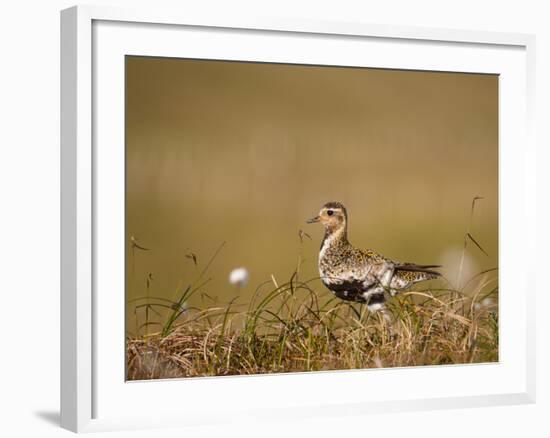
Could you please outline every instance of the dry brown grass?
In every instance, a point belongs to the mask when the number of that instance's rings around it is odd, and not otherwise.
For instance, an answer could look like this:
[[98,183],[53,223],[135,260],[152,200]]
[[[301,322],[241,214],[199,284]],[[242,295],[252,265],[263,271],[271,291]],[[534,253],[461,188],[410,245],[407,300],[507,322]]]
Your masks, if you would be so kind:
[[310,282],[298,282],[294,276],[289,282],[267,292],[257,291],[251,303],[244,309],[232,304],[204,310],[183,308],[182,304],[194,290],[188,287],[179,302],[172,306],[160,332],[127,339],[127,379],[132,380],[185,377],[213,376],[387,367],[474,363],[498,361],[498,292],[495,271],[478,274],[468,285],[469,290],[434,289],[406,292],[388,301],[394,322],[388,323],[380,314],[370,314],[364,306],[354,305],[331,298],[321,303]]

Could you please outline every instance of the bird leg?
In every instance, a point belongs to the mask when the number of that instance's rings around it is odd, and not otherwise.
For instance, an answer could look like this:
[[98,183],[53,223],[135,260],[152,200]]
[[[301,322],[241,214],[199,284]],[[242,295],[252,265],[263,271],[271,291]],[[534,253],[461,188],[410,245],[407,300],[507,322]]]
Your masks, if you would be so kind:
[[[395,264],[386,262],[384,265],[382,274],[375,277],[375,282],[373,282],[363,294],[363,296],[367,302],[367,306],[370,312],[378,312],[382,315],[391,338],[395,335],[393,327],[393,314],[384,304],[385,299],[383,297],[385,292],[388,291],[393,296],[390,286],[395,272]],[[378,296],[382,296],[382,300],[374,299]]]
[[370,310],[368,311],[373,313],[375,312],[380,314],[383,318],[386,328],[388,331],[390,338],[392,338],[396,335],[393,327],[394,321],[393,315],[391,311],[387,308],[384,302],[376,302],[371,302],[367,303],[367,308]]

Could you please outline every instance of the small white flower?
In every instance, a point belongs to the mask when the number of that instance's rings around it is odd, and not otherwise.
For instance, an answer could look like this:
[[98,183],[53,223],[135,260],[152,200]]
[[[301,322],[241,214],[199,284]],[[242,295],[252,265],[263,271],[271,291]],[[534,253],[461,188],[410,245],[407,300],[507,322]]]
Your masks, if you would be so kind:
[[249,278],[249,274],[246,268],[238,268],[231,271],[229,277],[229,282],[233,285],[237,287],[244,287],[247,285]]

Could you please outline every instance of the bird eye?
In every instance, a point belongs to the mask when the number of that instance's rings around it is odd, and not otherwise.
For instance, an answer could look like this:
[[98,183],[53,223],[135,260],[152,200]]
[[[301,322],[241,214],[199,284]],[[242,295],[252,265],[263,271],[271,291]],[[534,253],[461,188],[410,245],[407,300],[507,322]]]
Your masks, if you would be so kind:
[[332,216],[334,212],[333,210],[327,210],[327,215]]

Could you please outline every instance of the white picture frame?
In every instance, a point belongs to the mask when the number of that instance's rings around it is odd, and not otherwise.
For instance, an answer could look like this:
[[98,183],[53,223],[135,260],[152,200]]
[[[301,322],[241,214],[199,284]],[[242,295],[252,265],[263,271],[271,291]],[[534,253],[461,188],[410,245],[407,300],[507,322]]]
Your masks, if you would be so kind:
[[[535,401],[535,279],[534,268],[520,258],[521,254],[535,253],[535,146],[532,134],[535,40],[532,35],[384,26],[361,23],[322,22],[271,18],[198,16],[189,11],[133,10],[106,7],[80,6],[61,11],[61,125],[61,427],[78,432],[242,421],[248,418],[299,417],[354,414],[528,403]],[[501,362],[494,364],[378,370],[362,370],[248,377],[242,376],[139,383],[124,382],[121,346],[124,334],[116,335],[124,317],[120,310],[121,255],[124,249],[119,238],[122,232],[120,186],[124,171],[120,146],[123,85],[123,55],[127,54],[249,60],[326,64],[330,63],[390,68],[488,72],[501,75],[500,102],[500,201]],[[174,393],[184,387],[194,401],[174,403]],[[290,405],[283,396],[290,388],[301,395]],[[113,145],[113,154],[96,152],[105,144]],[[145,410],[140,413],[131,400],[141,399]],[[368,65],[360,58],[363,48],[371,55]],[[167,404],[146,402],[158,399],[159,395],[166,395]],[[115,213],[107,220],[102,212],[111,207]],[[192,50],[184,44],[190,37],[195,43]],[[310,58],[302,56],[307,47]]]

